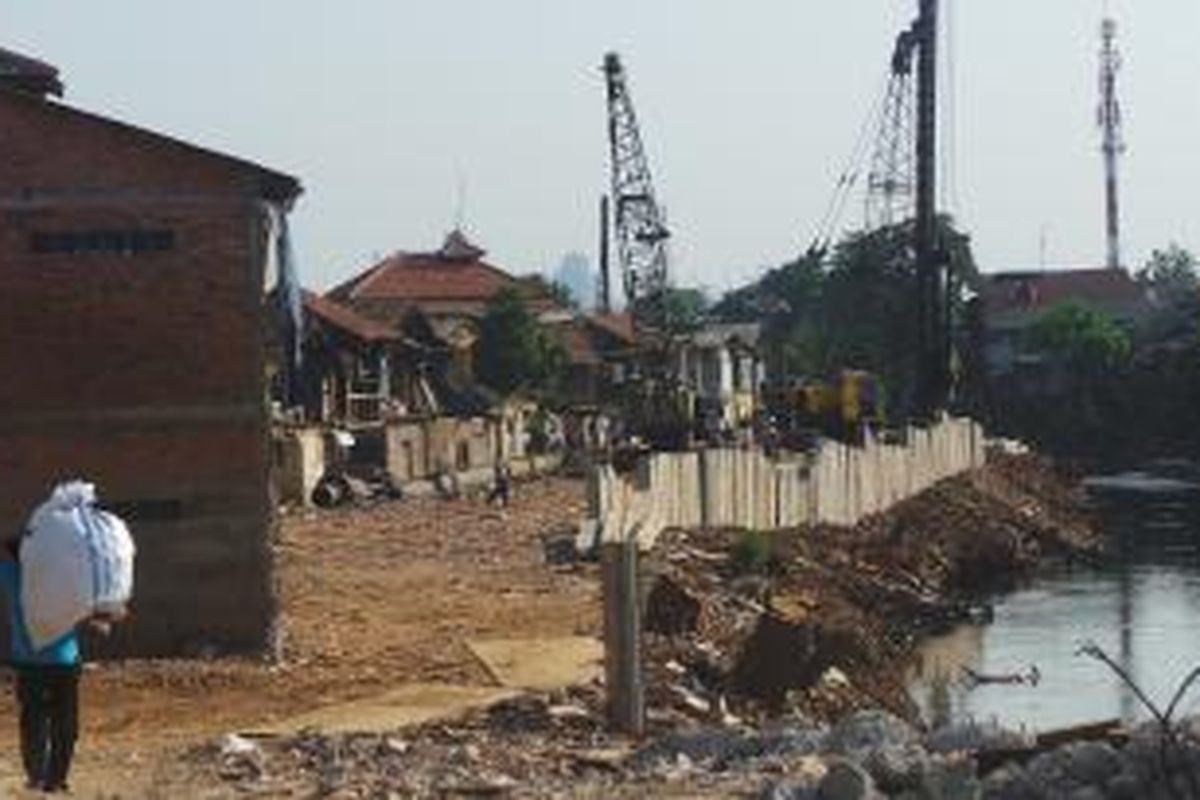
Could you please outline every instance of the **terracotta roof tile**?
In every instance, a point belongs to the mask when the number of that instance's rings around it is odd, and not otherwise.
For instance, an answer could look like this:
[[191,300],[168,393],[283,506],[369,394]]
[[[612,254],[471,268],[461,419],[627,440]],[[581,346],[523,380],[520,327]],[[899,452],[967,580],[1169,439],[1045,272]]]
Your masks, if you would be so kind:
[[600,327],[629,344],[637,343],[632,316],[627,313],[613,313],[596,313],[589,315],[588,319],[594,324]]
[[366,317],[337,302],[305,290],[303,294],[303,301],[306,311],[325,322],[350,334],[367,343],[401,340],[405,338],[400,332],[374,320]]
[[423,302],[460,302],[484,304],[505,288],[520,291],[534,310],[555,305],[550,297],[531,296],[526,282],[483,260],[484,250],[470,243],[460,231],[453,231],[439,250],[429,253],[396,252],[359,275],[331,290],[328,295],[349,304],[365,301],[380,301],[419,306]]
[[985,311],[990,316],[1041,311],[1065,300],[1078,300],[1109,310],[1140,311],[1149,303],[1144,291],[1126,271],[1118,269],[1072,269],[1074,270],[1000,273],[984,276],[981,293]]

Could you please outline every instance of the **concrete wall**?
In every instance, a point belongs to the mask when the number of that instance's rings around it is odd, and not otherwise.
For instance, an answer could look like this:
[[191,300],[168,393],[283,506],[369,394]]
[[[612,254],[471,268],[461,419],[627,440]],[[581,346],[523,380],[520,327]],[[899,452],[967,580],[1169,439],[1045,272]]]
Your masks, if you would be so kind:
[[850,526],[926,489],[946,478],[984,465],[984,431],[970,419],[945,418],[929,428],[908,428],[905,444],[883,444],[869,438],[861,448],[823,440],[815,453],[769,458],[757,449],[714,449],[684,453],[656,453],[644,459],[633,476],[618,476],[609,465],[596,466],[589,475],[589,521],[585,528],[606,537],[617,537],[637,524],[647,545],[664,528],[726,527],[771,530],[821,523]]
[[279,500],[285,504],[301,506],[311,504],[312,494],[326,467],[325,431],[317,426],[283,428],[275,432],[276,477]]
[[428,456],[427,447],[426,425],[424,421],[406,421],[390,422],[386,427],[386,468],[389,474],[401,484],[412,481],[428,479],[433,473]]
[[385,466],[391,476],[401,484],[431,480],[443,469],[454,473],[468,485],[491,481],[497,453],[497,422],[487,417],[458,418],[450,417],[430,417],[394,421],[386,424]]

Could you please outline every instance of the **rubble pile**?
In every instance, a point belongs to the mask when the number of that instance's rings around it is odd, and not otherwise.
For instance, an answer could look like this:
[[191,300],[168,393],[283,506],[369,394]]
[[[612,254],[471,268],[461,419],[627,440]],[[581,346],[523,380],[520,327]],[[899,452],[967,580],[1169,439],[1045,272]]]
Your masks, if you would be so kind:
[[1098,558],[1101,545],[1066,480],[1038,457],[998,455],[985,469],[942,482],[928,491],[851,529],[826,526],[769,534],[733,531],[673,531],[663,536],[649,565],[646,611],[648,696],[651,707],[665,707],[694,719],[716,719],[728,715],[758,719],[791,710],[826,721],[865,707],[885,708],[907,718],[914,715],[898,669],[918,638],[961,622],[988,618],[990,594],[1010,588],[1048,557]]
[[223,781],[242,795],[348,797],[450,797],[454,796],[551,797],[740,796],[776,800],[899,798],[906,800],[1049,800],[1068,797],[1112,799],[1195,797],[1200,775],[1200,718],[1186,719],[1165,739],[1157,723],[1143,725],[1131,733],[1073,741],[1056,747],[1042,746],[1033,736],[988,724],[960,723],[925,734],[890,713],[876,710],[857,711],[830,727],[792,715],[761,726],[696,726],[657,734],[638,744],[610,737],[588,707],[588,699],[569,694],[525,696],[456,722],[432,724],[402,732],[332,736],[311,732],[248,746],[243,739],[193,753],[195,761],[207,760]]

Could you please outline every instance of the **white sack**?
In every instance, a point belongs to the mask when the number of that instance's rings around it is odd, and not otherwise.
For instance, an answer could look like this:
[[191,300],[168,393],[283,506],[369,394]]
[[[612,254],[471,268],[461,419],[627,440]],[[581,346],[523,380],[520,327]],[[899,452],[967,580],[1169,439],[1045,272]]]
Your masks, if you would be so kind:
[[28,527],[30,533],[21,546],[22,602],[26,625],[33,648],[40,649],[66,634],[81,621],[98,612],[114,612],[130,600],[132,593],[134,545],[128,529],[120,519],[95,507],[95,489],[91,483],[71,482],[57,486],[50,498],[32,514]]

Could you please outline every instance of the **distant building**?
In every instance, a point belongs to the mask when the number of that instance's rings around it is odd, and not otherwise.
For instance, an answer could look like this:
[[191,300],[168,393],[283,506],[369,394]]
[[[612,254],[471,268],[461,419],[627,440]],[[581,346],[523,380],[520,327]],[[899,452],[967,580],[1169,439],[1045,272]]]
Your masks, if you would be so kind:
[[1144,289],[1124,270],[1102,268],[1028,272],[1008,272],[984,275],[979,298],[982,308],[984,358],[988,374],[993,377],[1010,374],[1035,355],[1023,353],[1023,338],[1032,323],[1057,304],[1067,301],[1080,302],[1105,313],[1129,332],[1135,330],[1151,311],[1151,303]]
[[599,408],[617,405],[620,386],[631,372],[632,362],[637,353],[637,343],[630,315],[622,313],[596,314],[577,314],[568,318],[548,323],[547,328],[561,343],[567,355],[567,371],[566,400],[574,406]]
[[330,291],[328,296],[364,315],[392,325],[400,325],[411,310],[418,310],[436,326],[450,331],[455,323],[479,319],[484,313],[489,302],[503,289],[519,291],[532,312],[536,314],[560,310],[562,306],[548,293],[538,291],[536,283],[521,279],[485,260],[486,251],[470,242],[461,230],[453,230],[438,250],[424,253],[397,252]]
[[402,328],[418,316],[449,349],[448,375],[453,386],[464,387],[473,382],[473,354],[478,335],[477,324],[485,313],[489,303],[503,290],[515,291],[524,299],[527,308],[543,322],[568,320],[572,313],[553,297],[544,281],[518,277],[486,261],[486,251],[470,242],[461,230],[453,230],[446,238],[440,249],[425,253],[397,252],[327,293],[327,298],[351,309],[361,315],[387,325]]
[[681,383],[695,394],[698,416],[731,429],[749,423],[757,410],[760,388],[765,376],[763,360],[759,348],[761,326],[757,323],[710,323],[685,338],[679,349],[678,371]]
[[15,532],[57,481],[81,477],[96,482],[102,500],[128,518],[138,547],[134,614],[114,645],[125,655],[174,655],[208,651],[259,651],[271,644],[275,618],[271,547],[274,507],[269,484],[267,387],[269,255],[301,187],[296,177],[52,100],[63,89],[56,69],[41,62],[0,50],[0,200],[5,218],[0,253],[0,531]]
[[564,255],[551,276],[554,282],[566,288],[569,292],[574,302],[582,309],[589,309],[593,307],[595,302],[596,284],[595,276],[590,268],[587,256],[578,252]]

